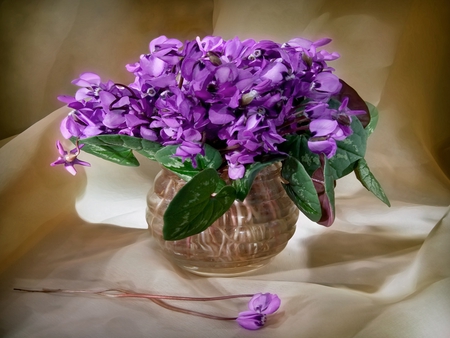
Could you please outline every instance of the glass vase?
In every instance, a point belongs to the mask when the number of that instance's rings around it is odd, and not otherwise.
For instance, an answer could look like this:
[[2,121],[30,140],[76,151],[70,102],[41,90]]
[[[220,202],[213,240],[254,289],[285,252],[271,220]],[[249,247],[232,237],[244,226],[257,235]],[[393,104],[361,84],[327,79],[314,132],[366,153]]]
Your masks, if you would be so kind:
[[164,212],[170,202],[186,182],[167,169],[162,169],[155,178],[153,186],[147,195],[147,210],[146,217],[149,229],[166,256],[178,266],[195,274],[210,276],[229,276],[242,274],[259,268],[270,262],[272,258],[283,250],[294,233],[299,212],[297,208],[288,196],[281,184],[280,175],[280,165],[277,163],[264,168],[256,177],[248,195],[243,202],[235,201],[229,210],[204,231],[200,233],[181,240],[171,241],[164,241],[162,233]]

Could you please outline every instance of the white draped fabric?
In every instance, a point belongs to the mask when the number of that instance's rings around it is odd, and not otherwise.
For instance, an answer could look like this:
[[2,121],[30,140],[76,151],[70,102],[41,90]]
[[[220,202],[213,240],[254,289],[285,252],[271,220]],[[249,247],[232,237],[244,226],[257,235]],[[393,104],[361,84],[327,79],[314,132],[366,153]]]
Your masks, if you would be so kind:
[[[378,128],[369,140],[367,161],[391,200],[392,207],[388,208],[364,189],[351,174],[337,183],[336,222],[329,228],[324,228],[300,216],[295,234],[284,251],[267,266],[250,274],[229,278],[198,277],[178,269],[163,257],[151,239],[145,223],[145,197],[159,168],[156,164],[140,157],[141,166],[137,168],[120,167],[84,153],[80,158],[91,163],[92,168],[79,168],[77,176],[72,177],[62,167],[52,168],[48,164],[56,159],[55,141],[61,138],[58,125],[69,109],[59,108],[11,140],[5,140],[0,152],[0,337],[248,337],[257,335],[261,337],[450,337],[450,132],[450,113],[445,103],[449,92],[450,68],[447,64],[450,54],[449,20],[450,6],[445,0],[359,1],[217,0],[197,2],[211,15],[199,18],[212,34],[228,37],[271,39],[282,42],[299,35],[314,40],[325,36],[334,39],[327,49],[341,53],[341,58],[333,63],[337,74],[358,90],[362,97],[376,105],[381,113]],[[83,289],[125,288],[160,294],[204,296],[265,292],[277,293],[282,301],[280,311],[270,317],[266,327],[257,332],[246,331],[233,322],[211,320],[172,312],[146,300],[101,298],[96,296],[18,293],[13,287]],[[211,303],[175,304],[214,314],[232,316],[246,309],[246,299]],[[204,28],[192,27],[188,19],[176,30],[169,30],[176,38],[195,37]],[[164,19],[153,30],[132,32],[149,40],[164,33]],[[154,8],[152,13],[142,13],[140,20],[158,15]],[[175,2],[168,1],[165,5],[176,12]],[[187,6],[181,16],[191,17]],[[115,51],[103,50],[105,56]]]

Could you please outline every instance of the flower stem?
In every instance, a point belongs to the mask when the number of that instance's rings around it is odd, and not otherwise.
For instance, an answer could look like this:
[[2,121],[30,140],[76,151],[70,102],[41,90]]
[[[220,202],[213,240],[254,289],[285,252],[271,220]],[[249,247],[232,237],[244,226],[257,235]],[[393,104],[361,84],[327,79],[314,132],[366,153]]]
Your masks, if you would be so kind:
[[226,317],[207,314],[182,308],[168,304],[163,300],[186,301],[211,301],[224,300],[238,298],[250,298],[254,296],[253,294],[241,294],[224,296],[210,297],[191,297],[181,296],[159,295],[143,293],[137,293],[133,291],[122,289],[108,289],[96,291],[92,290],[79,290],[57,289],[49,289],[45,288],[41,289],[15,288],[12,290],[27,292],[50,293],[79,294],[92,294],[114,298],[137,298],[148,299],[160,306],[173,311],[211,319],[222,320],[234,320],[238,317]]
[[187,314],[201,317],[206,318],[218,320],[235,320],[238,318],[236,317],[226,317],[211,315],[195,311],[185,309],[167,304],[167,303],[159,299],[151,299],[151,301],[160,306],[173,311]]
[[104,296],[116,298],[129,297],[139,298],[154,299],[162,299],[182,301],[214,301],[231,299],[240,298],[251,298],[255,294],[240,294],[223,296],[209,297],[195,297],[181,296],[163,295],[159,295],[143,293],[137,293],[133,291],[122,289],[106,289],[97,291],[91,290],[80,290],[58,289],[49,289],[45,288],[41,289],[15,288],[12,290],[18,291],[29,292],[52,293],[70,293],[74,294],[78,293],[91,294],[103,295]]

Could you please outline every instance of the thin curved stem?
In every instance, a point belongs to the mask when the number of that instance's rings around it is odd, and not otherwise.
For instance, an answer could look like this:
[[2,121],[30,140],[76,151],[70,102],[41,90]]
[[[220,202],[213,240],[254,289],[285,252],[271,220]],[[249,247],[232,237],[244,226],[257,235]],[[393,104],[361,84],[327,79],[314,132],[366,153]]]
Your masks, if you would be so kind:
[[164,300],[191,301],[213,301],[237,298],[242,298],[253,297],[253,294],[243,294],[212,297],[191,297],[179,296],[159,295],[140,293],[136,293],[133,291],[122,289],[107,289],[98,291],[90,290],[79,290],[57,289],[45,289],[47,288],[39,289],[15,288],[12,290],[27,292],[52,293],[79,294],[92,294],[115,298],[136,298],[147,299],[164,308],[177,312],[217,320],[234,320],[238,317],[228,317],[213,315],[186,309],[166,303]]
[[15,288],[12,290],[18,291],[29,292],[52,293],[85,294],[91,294],[102,295],[107,297],[118,298],[124,298],[128,297],[133,298],[156,299],[174,300],[181,301],[214,301],[231,299],[242,298],[250,298],[254,296],[254,294],[242,294],[222,296],[210,297],[192,297],[182,296],[160,295],[141,293],[137,293],[133,291],[121,289],[107,289],[98,291],[90,290],[79,290],[57,289],[49,289],[45,288],[41,289]]
[[173,311],[182,313],[201,317],[206,318],[218,320],[235,320],[238,318],[236,317],[225,317],[213,315],[211,315],[199,312],[185,309],[171,305],[168,304],[162,300],[158,299],[150,299],[151,301],[160,306]]

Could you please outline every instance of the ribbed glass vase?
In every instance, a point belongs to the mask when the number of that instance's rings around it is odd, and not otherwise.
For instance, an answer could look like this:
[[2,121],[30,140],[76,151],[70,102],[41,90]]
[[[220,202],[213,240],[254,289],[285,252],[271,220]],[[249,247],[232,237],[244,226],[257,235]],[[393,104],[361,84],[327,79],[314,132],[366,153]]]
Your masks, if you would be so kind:
[[186,182],[166,169],[162,169],[156,177],[152,188],[147,197],[147,221],[149,229],[167,257],[180,267],[196,274],[211,276],[226,276],[237,275],[257,269],[268,263],[272,258],[283,250],[294,233],[299,212],[282,187],[280,179],[280,164],[275,164],[265,168],[258,174],[248,195],[243,202],[235,201],[229,210],[204,231],[196,235],[181,240],[171,241],[164,241],[162,234],[164,212],[172,199]]

